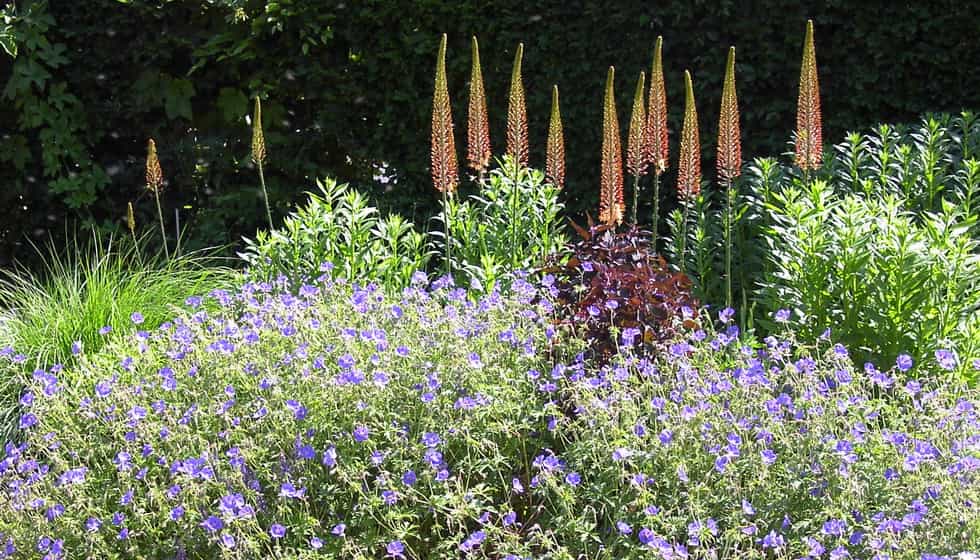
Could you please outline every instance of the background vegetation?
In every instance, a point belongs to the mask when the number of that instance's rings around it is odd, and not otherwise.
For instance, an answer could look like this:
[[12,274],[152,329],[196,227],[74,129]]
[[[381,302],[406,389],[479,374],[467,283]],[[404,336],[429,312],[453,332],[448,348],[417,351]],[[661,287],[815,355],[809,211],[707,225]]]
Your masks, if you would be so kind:
[[[723,74],[724,48],[739,46],[739,90],[747,158],[781,152],[792,128],[802,23],[808,16],[815,20],[828,139],[877,122],[912,122],[922,112],[980,107],[980,75],[957,69],[959,61],[980,59],[980,44],[973,40],[975,21],[961,4],[948,1],[899,5],[883,2],[864,3],[860,9],[839,1],[808,5],[782,1],[690,3],[617,2],[613,8],[602,2],[438,2],[430,0],[323,2],[228,0],[94,0],[83,2],[20,0],[8,3],[0,20],[0,46],[18,56],[0,55],[0,182],[0,205],[7,210],[0,231],[0,266],[33,255],[24,238],[64,232],[63,222],[75,220],[109,229],[122,227],[126,201],[135,199],[138,222],[149,222],[156,211],[152,199],[141,189],[146,137],[156,137],[165,177],[164,214],[172,221],[176,208],[189,228],[189,245],[236,243],[264,222],[261,194],[249,156],[249,98],[263,95],[269,155],[266,172],[274,211],[280,218],[324,170],[362,190],[371,188],[383,210],[395,210],[418,225],[439,208],[428,179],[428,123],[432,65],[440,33],[449,29],[448,78],[461,141],[470,34],[480,35],[494,151],[502,149],[507,83],[515,46],[525,40],[524,74],[530,123],[531,166],[543,164],[551,83],[561,87],[569,164],[565,200],[572,213],[592,205],[598,174],[602,80],[610,63],[619,67],[620,119],[625,120],[631,86],[640,70],[649,69],[655,36],[662,35],[673,150],[680,122],[682,70],[691,68],[704,123],[715,121]],[[715,150],[710,140],[703,145],[706,164]]]

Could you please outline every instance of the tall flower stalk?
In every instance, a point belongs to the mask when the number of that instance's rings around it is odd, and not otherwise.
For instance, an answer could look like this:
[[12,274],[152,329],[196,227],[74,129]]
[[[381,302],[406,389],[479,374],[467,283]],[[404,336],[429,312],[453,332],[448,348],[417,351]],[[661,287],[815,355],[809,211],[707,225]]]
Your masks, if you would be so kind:
[[269,198],[264,177],[264,165],[267,155],[262,122],[261,101],[258,95],[255,99],[255,103],[253,119],[252,152],[251,157],[258,169],[263,196],[269,224],[270,230],[274,228]]
[[517,48],[513,65],[509,97],[507,127],[507,148],[506,153],[512,157],[520,168],[526,167],[528,163],[528,151],[529,153],[527,115],[524,87],[522,81],[522,62],[524,46],[521,42]]
[[637,215],[639,202],[640,180],[647,170],[648,162],[646,151],[648,142],[646,136],[646,112],[644,103],[645,83],[645,73],[641,71],[635,92],[628,134],[627,161],[626,166],[628,171],[634,178],[633,191],[633,202],[631,210],[631,222],[635,227],[637,224]]
[[726,276],[726,306],[732,307],[732,235],[735,199],[737,195],[734,186],[734,181],[741,173],[741,154],[740,123],[735,81],[735,48],[731,47],[728,54],[721,104],[717,156],[717,168],[718,176],[726,195],[725,229],[724,233]]
[[651,230],[653,235],[651,245],[656,252],[660,207],[660,177],[666,170],[668,166],[669,154],[666,98],[662,59],[662,37],[658,36],[656,41],[651,73],[646,116],[647,162],[652,167],[653,179],[652,220]]
[[445,230],[445,274],[451,274],[451,245],[449,221],[449,202],[458,185],[458,166],[453,131],[452,115],[446,75],[445,62],[447,42],[447,35],[443,33],[437,58],[433,102],[431,144],[431,169],[434,187],[442,196],[443,219]]
[[617,112],[616,111],[614,93],[614,68],[610,66],[607,75],[604,103],[603,122],[603,132],[601,166],[601,184],[599,220],[608,226],[614,226],[622,223],[624,211],[622,153]]
[[468,147],[467,158],[469,167],[478,173],[478,182],[482,182],[491,157],[491,149],[487,105],[485,91],[480,62],[478,41],[474,35],[471,42],[472,50],[472,59],[468,114]]
[[689,71],[685,71],[685,111],[682,132],[678,170],[678,195],[683,208],[681,228],[681,234],[679,242],[679,267],[682,273],[686,271],[686,264],[687,225],[692,204],[700,193],[700,184],[701,176],[698,119],[693,91],[692,81]]
[[155,143],[153,139],[149,139],[145,169],[146,188],[153,193],[156,205],[165,255],[168,260],[170,258],[165,226],[160,199],[160,194],[163,187],[163,174],[158,157]]
[[813,25],[812,20],[807,20],[806,32],[801,67],[798,104],[795,152],[795,163],[804,172],[805,182],[809,182],[809,175],[812,170],[816,170],[822,164],[822,125],[820,95],[814,43]]
[[559,93],[557,85],[553,85],[552,102],[548,133],[546,155],[546,177],[559,191],[564,187],[565,177],[565,153],[564,138],[559,103]]

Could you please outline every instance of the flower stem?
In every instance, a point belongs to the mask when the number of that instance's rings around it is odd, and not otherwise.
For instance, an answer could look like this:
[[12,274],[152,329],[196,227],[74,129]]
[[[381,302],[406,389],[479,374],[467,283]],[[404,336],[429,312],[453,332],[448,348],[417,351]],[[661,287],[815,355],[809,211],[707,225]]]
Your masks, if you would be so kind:
[[654,252],[657,253],[658,230],[659,224],[659,193],[660,173],[656,171],[653,173],[654,177],[654,182],[653,197],[652,201],[653,209],[651,230],[652,234],[651,246]]
[[269,222],[270,232],[274,227],[270,205],[269,198],[264,177],[264,171],[262,162],[260,160],[257,164],[260,180],[263,193],[265,205],[267,212],[267,218]]
[[160,226],[164,250],[165,250],[165,255],[168,261],[170,260],[169,249],[168,250],[167,240],[162,210],[159,195],[159,189],[154,189],[154,193],[155,197],[156,205],[158,212],[158,217],[160,222]]

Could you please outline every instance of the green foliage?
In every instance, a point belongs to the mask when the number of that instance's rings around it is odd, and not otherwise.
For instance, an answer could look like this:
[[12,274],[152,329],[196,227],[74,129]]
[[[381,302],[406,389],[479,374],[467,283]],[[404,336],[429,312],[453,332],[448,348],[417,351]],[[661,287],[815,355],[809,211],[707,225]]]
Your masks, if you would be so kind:
[[[546,181],[542,171],[520,167],[509,157],[505,157],[498,167],[490,171],[477,192],[465,200],[449,198],[447,212],[452,250],[452,268],[485,290],[490,290],[511,271],[536,269],[543,266],[547,257],[562,253],[566,240],[561,214],[565,206],[559,201],[559,189]],[[443,255],[445,237],[441,226],[429,232]],[[441,224],[441,214],[433,219]]]
[[[811,5],[767,2],[751,6],[724,0],[707,9],[696,2],[653,7],[647,1],[583,2],[573,14],[560,2],[531,3],[508,0],[489,8],[475,0],[447,3],[430,0],[368,0],[335,3],[255,0],[163,1],[153,0],[62,2],[50,6],[34,0],[21,0],[10,24],[18,54],[9,79],[18,84],[16,98],[0,106],[0,122],[13,124],[0,137],[0,158],[16,157],[19,166],[0,161],[0,204],[11,211],[0,240],[0,264],[8,262],[23,238],[65,220],[113,225],[141,183],[140,155],[147,136],[157,138],[169,182],[164,215],[188,204],[189,245],[234,244],[263,224],[263,208],[255,203],[259,186],[248,159],[248,128],[240,97],[276,100],[266,105],[271,160],[265,170],[273,213],[283,215],[304,197],[294,186],[326,174],[380,193],[385,188],[373,179],[376,166],[386,161],[398,183],[376,202],[421,224],[438,211],[438,199],[431,195],[427,154],[431,66],[440,33],[450,31],[447,73],[455,108],[465,107],[470,35],[477,34],[481,42],[492,138],[503,139],[510,65],[517,43],[535,37],[524,60],[532,166],[543,167],[551,85],[557,83],[563,93],[568,171],[565,201],[577,215],[592,206],[599,167],[600,80],[611,62],[629,75],[648,68],[655,36],[663,34],[667,96],[673,129],[680,125],[681,68],[691,68],[697,77],[701,114],[714,114],[721,91],[725,46],[736,44],[742,54],[739,72],[746,155],[781,151],[793,125],[802,24],[813,17],[821,66],[827,138],[877,122],[910,122],[926,110],[956,110],[980,105],[980,75],[959,70],[963,61],[980,59],[973,17],[967,7],[933,3],[862,9],[840,2]],[[43,119],[37,124],[22,122],[20,102]],[[77,102],[64,103],[52,88],[61,82]],[[44,81],[44,89],[23,87],[25,75]],[[618,106],[626,107],[631,90],[620,83]],[[150,213],[152,200],[136,199],[137,213]],[[663,193],[672,191],[673,172],[664,175]],[[705,141],[705,169],[715,148]],[[55,143],[48,145],[39,136],[45,129]],[[48,50],[37,46],[39,36],[52,46]],[[36,26],[42,16],[54,25]]]
[[250,274],[257,279],[272,281],[283,275],[294,290],[320,276],[329,266],[340,277],[352,282],[380,281],[387,288],[396,289],[409,285],[413,273],[424,268],[430,256],[423,233],[415,231],[413,224],[397,214],[382,217],[363,194],[329,178],[323,181],[317,180],[318,193],[309,193],[309,201],[287,217],[280,227],[269,232],[259,231],[254,240],[245,238],[246,249],[239,255],[248,265]]
[[[804,333],[816,337],[829,328],[833,336],[854,348],[857,359],[890,361],[905,352],[920,362],[942,348],[959,352],[959,374],[973,375],[970,362],[977,354],[978,310],[980,306],[980,228],[977,224],[980,194],[980,164],[976,159],[980,128],[974,113],[927,116],[919,127],[879,125],[869,134],[852,133],[834,149],[833,156],[805,182],[798,169],[765,157],[754,161],[740,186],[736,209],[733,283],[744,326],[771,329],[774,324],[765,318],[781,308],[794,309]],[[688,232],[686,265],[694,278],[694,293],[704,301],[722,303],[722,218],[711,198],[722,196],[708,193],[696,202]],[[676,211],[669,222],[676,236],[670,249],[676,263],[680,214]]]
[[[4,415],[16,412],[15,403],[23,387],[25,371],[51,364],[68,364],[73,362],[73,344],[89,352],[98,351],[107,341],[132,330],[131,313],[138,312],[144,317],[139,329],[153,329],[173,316],[173,305],[187,297],[203,294],[210,290],[230,287],[233,283],[233,271],[216,266],[217,261],[202,253],[186,254],[169,259],[149,251],[143,240],[137,248],[130,239],[101,239],[96,235],[87,243],[76,243],[65,250],[50,244],[39,252],[45,265],[38,271],[18,269],[0,271],[0,348],[11,347],[28,352],[30,360],[21,366],[1,365],[0,409]],[[7,441],[11,433],[10,417],[5,417],[0,422],[0,439]],[[106,325],[114,329],[110,332],[100,332]]]
[[923,361],[939,349],[956,349],[960,355],[959,374],[967,376],[973,359],[980,358],[980,347],[975,336],[980,332],[980,240],[969,235],[978,220],[952,201],[943,201],[941,211],[919,213],[909,210],[902,199],[891,194],[879,199],[850,195],[836,196],[823,180],[814,181],[808,191],[791,185],[773,196],[768,205],[772,221],[767,235],[770,276],[764,280],[758,296],[760,304],[767,309],[788,308],[797,312],[801,334],[812,338],[829,328],[833,337],[858,351],[858,357],[890,363],[901,353],[911,354],[916,361]]

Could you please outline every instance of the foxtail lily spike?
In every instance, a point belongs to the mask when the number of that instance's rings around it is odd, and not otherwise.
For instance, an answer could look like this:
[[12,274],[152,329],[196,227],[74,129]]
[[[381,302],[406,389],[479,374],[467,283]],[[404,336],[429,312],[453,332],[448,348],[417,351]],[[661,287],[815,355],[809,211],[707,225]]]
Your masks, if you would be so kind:
[[563,131],[559,103],[559,94],[557,85],[554,85],[552,95],[552,104],[547,143],[546,176],[558,190],[562,189],[565,181],[565,152]]
[[472,62],[468,114],[468,152],[467,157],[469,167],[478,173],[481,179],[489,163],[491,156],[491,149],[486,97],[479,55],[479,45],[475,35],[472,39]]
[[631,223],[637,225],[637,214],[639,202],[640,178],[646,173],[648,163],[646,154],[648,142],[646,136],[646,115],[644,103],[645,75],[641,70],[635,93],[628,133],[627,158],[626,168],[633,177],[633,201],[631,209]]
[[274,225],[271,213],[271,207],[264,177],[264,164],[267,156],[262,123],[261,100],[256,95],[253,120],[252,159],[258,168],[261,186],[263,194],[270,230],[274,228]]
[[797,118],[797,132],[795,156],[795,162],[800,169],[806,171],[817,169],[822,161],[822,132],[820,96],[814,42],[813,24],[811,19],[807,23],[801,68]]
[[603,122],[600,205],[599,218],[602,223],[612,226],[621,224],[625,208],[623,196],[623,184],[622,153],[618,119],[615,105],[614,92],[614,67],[609,67],[605,91]]
[[645,156],[646,144],[646,113],[644,104],[645,72],[640,72],[634,97],[628,135],[627,162],[627,169],[632,176],[639,177],[646,173],[648,163]]
[[717,171],[720,182],[724,188],[726,198],[724,231],[726,306],[731,307],[733,303],[732,288],[732,275],[733,241],[732,237],[736,193],[733,182],[741,173],[740,123],[735,83],[735,48],[731,47],[728,54],[721,104],[717,156]]
[[699,194],[701,177],[698,120],[694,97],[691,77],[689,72],[685,70],[685,85],[686,89],[685,102],[685,112],[683,124],[680,152],[680,158],[678,166],[678,196],[683,200],[692,200]]
[[669,154],[666,99],[662,59],[662,37],[657,37],[650,79],[647,113],[647,160],[653,168],[653,173],[657,175],[662,174],[668,167]]
[[433,102],[431,149],[431,166],[434,188],[440,192],[450,194],[455,192],[458,182],[458,167],[453,132],[452,115],[447,83],[445,63],[447,40],[447,36],[443,33],[440,45],[437,61]]
[[169,250],[167,244],[166,231],[160,199],[160,195],[163,185],[163,174],[158,157],[155,143],[153,139],[149,139],[148,142],[147,156],[145,168],[145,175],[147,187],[154,195],[159,219],[164,250],[168,261],[169,259]]
[[717,158],[717,169],[720,179],[730,181],[741,174],[741,168],[740,122],[735,82],[735,48],[731,47],[729,51],[723,88],[720,116]]
[[515,56],[512,73],[508,109],[507,132],[507,148],[506,153],[514,159],[520,167],[526,167],[528,163],[528,132],[525,96],[522,80],[522,62],[524,46],[522,42],[518,46]]

